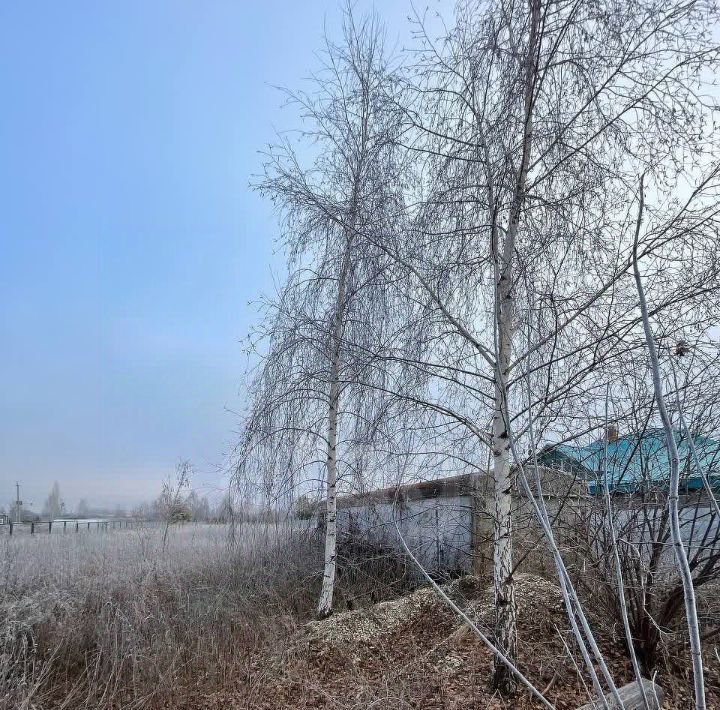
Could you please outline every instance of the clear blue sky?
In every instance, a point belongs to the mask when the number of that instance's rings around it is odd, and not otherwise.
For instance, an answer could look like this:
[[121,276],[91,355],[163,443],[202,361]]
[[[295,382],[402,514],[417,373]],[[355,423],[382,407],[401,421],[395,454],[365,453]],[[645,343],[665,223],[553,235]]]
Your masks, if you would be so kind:
[[[190,458],[198,470],[198,484],[211,487],[221,481],[216,472],[235,439],[236,416],[226,410],[241,410],[244,363],[240,342],[256,315],[248,303],[270,287],[276,226],[272,210],[247,188],[249,177],[261,167],[257,150],[273,138],[274,129],[290,125],[274,85],[295,86],[315,65],[314,52],[320,47],[324,21],[332,34],[339,18],[338,4],[330,0],[268,0],[264,2],[205,0],[23,1],[0,4],[0,506],[11,500],[16,479],[23,483],[25,500],[39,509],[54,479],[71,506],[82,496],[99,504],[127,504],[156,495],[162,479],[179,458]],[[394,38],[403,32],[409,4],[403,0],[378,3]]]

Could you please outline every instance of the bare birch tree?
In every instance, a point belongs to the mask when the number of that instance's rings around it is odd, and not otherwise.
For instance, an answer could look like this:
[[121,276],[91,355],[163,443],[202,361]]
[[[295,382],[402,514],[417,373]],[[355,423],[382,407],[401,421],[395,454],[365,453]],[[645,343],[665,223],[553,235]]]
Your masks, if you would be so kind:
[[163,551],[166,549],[170,525],[189,519],[190,511],[186,504],[187,493],[193,470],[190,461],[184,460],[177,463],[173,474],[168,476],[163,485],[162,491],[156,502],[156,508],[164,525],[162,544]]
[[[457,443],[451,456],[477,473],[491,454],[494,493],[495,685],[505,693],[513,692],[517,645],[512,522],[513,466],[544,440],[576,439],[599,428],[600,419],[578,432],[582,413],[602,403],[611,374],[646,346],[631,271],[639,259],[655,278],[647,294],[647,313],[677,333],[705,332],[717,314],[717,139],[709,128],[715,108],[705,86],[719,59],[711,34],[717,15],[714,5],[693,1],[679,5],[657,0],[621,5],[612,2],[469,0],[459,3],[452,28],[438,42],[418,23],[419,48],[407,68],[402,96],[384,84],[365,105],[351,100],[367,92],[339,91],[332,80],[320,89],[332,93],[329,103],[296,95],[315,127],[302,134],[321,157],[309,171],[288,144],[271,155],[271,175],[263,186],[292,217],[287,224],[297,283],[332,284],[310,309],[302,288],[282,292],[283,337],[274,339],[280,355],[267,358],[274,373],[258,388],[261,411],[273,413],[262,430],[268,442],[279,428],[324,441],[329,524],[334,512],[332,482],[338,473],[338,441],[343,405],[352,392],[382,393],[428,437],[427,450]],[[535,510],[555,558],[568,609],[589,673],[597,662],[605,685],[614,688],[543,509]],[[652,178],[654,193],[647,210],[658,228],[646,229],[636,242],[632,197],[640,173]],[[324,593],[319,611],[325,613],[333,576],[334,533],[328,523]],[[282,362],[295,364],[303,351],[301,380]]]
[[[285,234],[293,272],[277,303],[272,307],[267,334],[271,342],[255,396],[256,411],[251,417],[248,433],[266,417],[261,436],[277,455],[278,434],[290,435],[286,448],[290,470],[318,462],[313,450],[319,441],[324,448],[325,508],[325,547],[323,580],[317,610],[320,617],[332,612],[337,556],[337,497],[341,457],[340,426],[346,421],[347,437],[366,438],[372,426],[365,390],[357,386],[362,361],[348,359],[344,345],[345,339],[365,343],[366,349],[383,329],[385,290],[380,279],[387,256],[358,237],[358,232],[377,230],[390,210],[391,195],[385,182],[392,157],[394,114],[387,109],[388,60],[385,54],[383,30],[375,16],[357,22],[348,8],[345,14],[342,44],[327,41],[323,70],[314,77],[312,91],[287,93],[291,104],[298,107],[305,127],[300,131],[314,157],[305,163],[287,140],[269,150],[265,174],[258,187],[273,198],[285,219]],[[296,449],[300,439],[306,443],[305,452]]]
[[[713,111],[704,91],[702,75],[717,64],[717,51],[705,27],[716,19],[714,8],[697,2],[677,7],[660,1],[623,6],[531,1],[527,3],[461,2],[455,26],[439,44],[420,32],[424,45],[411,78],[404,114],[411,128],[404,141],[408,149],[424,158],[418,170],[420,193],[406,201],[419,206],[410,231],[387,246],[397,264],[412,274],[414,287],[426,295],[421,318],[431,309],[435,321],[422,366],[444,381],[438,409],[466,424],[481,446],[489,444],[494,458],[496,639],[508,658],[515,658],[516,639],[512,573],[511,462],[508,428],[527,408],[514,392],[528,356],[541,354],[534,367],[548,378],[535,411],[547,425],[590,396],[619,354],[637,345],[638,316],[631,290],[633,220],[626,202],[639,168],[657,175],[657,211],[666,213],[683,201],[676,195],[691,184],[692,200],[664,233],[647,233],[640,248],[643,254],[688,275],[691,260],[697,268],[689,280],[665,280],[665,290],[655,294],[653,309],[681,325],[696,317],[701,299],[718,287],[710,257],[717,220],[717,206],[703,201],[716,187],[697,176],[716,156],[716,144],[701,134]],[[537,331],[524,349],[517,336],[519,324],[530,320]],[[496,668],[496,686],[509,693],[513,681],[502,662]],[[689,233],[680,223],[694,224],[692,245],[680,251]]]

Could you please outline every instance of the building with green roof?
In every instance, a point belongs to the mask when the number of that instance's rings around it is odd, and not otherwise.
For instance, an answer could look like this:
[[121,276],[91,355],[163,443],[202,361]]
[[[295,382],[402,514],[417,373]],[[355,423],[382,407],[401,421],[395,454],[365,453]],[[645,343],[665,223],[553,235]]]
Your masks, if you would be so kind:
[[[642,433],[617,436],[614,429],[609,428],[608,440],[601,439],[584,446],[565,444],[546,446],[538,456],[540,465],[561,469],[587,481],[588,491],[592,494],[604,493],[606,482],[612,492],[623,493],[634,493],[654,489],[668,489],[670,473],[669,456],[663,428],[649,429]],[[680,462],[680,490],[685,493],[702,489],[703,485],[701,473],[698,469],[697,463],[702,467],[714,489],[720,490],[720,441],[701,434],[692,434],[698,461],[694,459],[688,437],[677,430],[675,434]]]

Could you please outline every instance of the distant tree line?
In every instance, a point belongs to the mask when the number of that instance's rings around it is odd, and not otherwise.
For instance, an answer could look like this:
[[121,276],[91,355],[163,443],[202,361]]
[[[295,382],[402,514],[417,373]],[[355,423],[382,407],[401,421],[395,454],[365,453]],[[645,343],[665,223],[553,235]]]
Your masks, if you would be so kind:
[[228,523],[236,516],[247,518],[253,517],[250,511],[244,508],[242,513],[233,503],[233,495],[227,491],[215,501],[211,501],[209,497],[187,487],[171,503],[168,499],[168,491],[166,486],[157,498],[149,502],[141,503],[129,509],[123,506],[102,506],[93,504],[85,498],[81,498],[75,506],[69,505],[62,495],[59,482],[54,481],[39,513],[23,504],[19,516],[15,500],[10,501],[7,508],[0,506],[0,513],[7,514],[13,521],[34,522],[41,520],[55,520],[61,518],[124,518],[128,517],[147,520],[165,520],[170,517],[173,522],[188,521]]

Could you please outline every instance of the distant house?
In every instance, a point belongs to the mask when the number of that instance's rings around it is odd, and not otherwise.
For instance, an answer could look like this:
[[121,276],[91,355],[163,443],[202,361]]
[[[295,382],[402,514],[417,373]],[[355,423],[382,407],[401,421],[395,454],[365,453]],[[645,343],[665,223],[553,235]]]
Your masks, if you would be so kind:
[[40,520],[40,516],[35,513],[31,510],[25,508],[21,508],[19,515],[16,506],[12,505],[10,513],[0,513],[0,524],[7,524],[11,522],[19,522],[24,523],[37,522]]
[[[607,484],[611,492],[624,493],[635,493],[643,490],[663,488],[669,484],[670,464],[668,450],[663,429],[659,428],[648,429],[641,434],[618,435],[615,427],[609,427],[607,439],[600,439],[585,446],[562,444],[545,447],[538,457],[540,465],[565,471],[587,481],[588,493],[602,494]],[[685,493],[700,490],[703,486],[702,476],[698,469],[697,462],[707,476],[713,488],[720,488],[720,441],[700,434],[692,435],[698,460],[693,457],[688,437],[677,430],[675,434],[679,455],[681,491]]]

